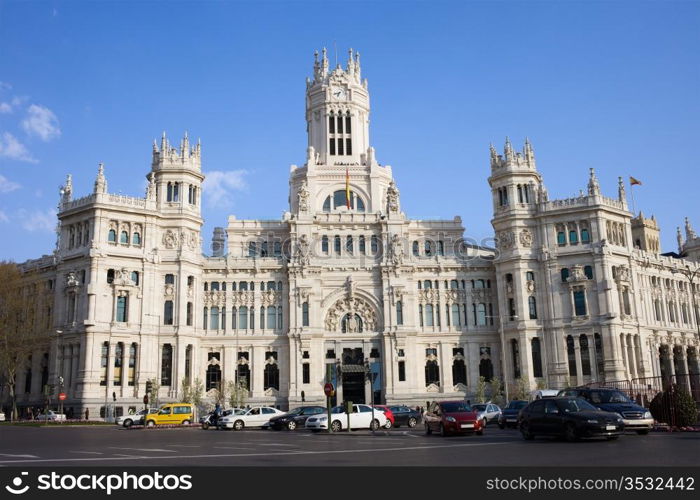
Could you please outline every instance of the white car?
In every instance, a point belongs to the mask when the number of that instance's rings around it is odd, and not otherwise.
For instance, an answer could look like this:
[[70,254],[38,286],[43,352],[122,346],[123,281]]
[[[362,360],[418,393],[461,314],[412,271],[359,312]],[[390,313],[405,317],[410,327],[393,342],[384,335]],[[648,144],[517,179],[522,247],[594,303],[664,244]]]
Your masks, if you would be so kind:
[[123,415],[116,418],[115,420],[115,424],[128,428],[134,425],[143,425],[144,421],[143,419],[146,414],[158,413],[159,409],[157,408],[150,408],[147,410],[141,410],[134,414]]
[[482,420],[484,428],[488,423],[493,422],[497,423],[499,419],[501,414],[501,410],[499,406],[495,404],[491,403],[477,403],[471,405],[473,410],[477,412],[478,416],[478,420]]
[[[371,406],[363,404],[354,404],[352,413],[349,416],[351,429],[369,429],[376,430],[386,425],[387,419],[384,413],[378,409],[372,410]],[[344,406],[336,406],[331,411],[331,416],[330,427],[333,432],[337,432],[348,427],[348,416]],[[316,415],[308,418],[304,427],[313,431],[328,429],[329,421],[327,415]]]
[[42,421],[66,421],[66,414],[59,414],[51,410],[50,409],[47,413],[43,413],[36,416],[35,420]]
[[6,418],[4,413],[0,412],[0,421],[5,421],[6,419]]
[[246,427],[261,427],[269,421],[273,417],[284,414],[286,412],[270,407],[261,406],[263,407],[255,407],[244,410],[236,410],[230,415],[225,416],[219,419],[218,426],[221,429],[228,429],[241,430]]

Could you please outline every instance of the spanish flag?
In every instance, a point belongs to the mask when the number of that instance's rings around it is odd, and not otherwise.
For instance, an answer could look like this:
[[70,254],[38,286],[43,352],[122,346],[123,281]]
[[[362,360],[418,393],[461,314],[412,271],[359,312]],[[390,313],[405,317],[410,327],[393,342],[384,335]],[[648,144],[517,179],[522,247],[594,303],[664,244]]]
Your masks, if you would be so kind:
[[347,166],[346,169],[346,183],[345,188],[346,202],[346,206],[349,210],[351,207],[351,200],[350,181],[349,172]]
[[631,176],[629,178],[630,186],[638,185],[642,185],[642,182],[635,178]]

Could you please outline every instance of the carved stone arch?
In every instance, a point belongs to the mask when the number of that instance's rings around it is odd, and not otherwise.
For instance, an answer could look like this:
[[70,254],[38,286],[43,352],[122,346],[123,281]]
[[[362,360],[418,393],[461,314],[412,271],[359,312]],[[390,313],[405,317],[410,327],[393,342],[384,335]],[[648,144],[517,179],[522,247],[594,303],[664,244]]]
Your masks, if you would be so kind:
[[[315,202],[317,211],[322,211],[324,202],[328,196],[332,196],[336,191],[345,189],[345,179],[344,181],[345,172],[342,172],[343,180],[339,181],[338,183],[323,187],[316,192],[316,200]],[[356,193],[362,200],[365,206],[365,212],[370,212],[370,194],[361,186],[350,184],[350,190]]]
[[325,310],[325,326],[328,331],[333,331],[337,332],[341,330],[342,322],[343,318],[348,314],[357,315],[361,320],[363,331],[368,332],[381,331],[383,322],[381,315],[381,310],[373,296],[361,291],[355,291],[352,295],[346,294],[334,294],[326,298],[324,302],[327,306]]

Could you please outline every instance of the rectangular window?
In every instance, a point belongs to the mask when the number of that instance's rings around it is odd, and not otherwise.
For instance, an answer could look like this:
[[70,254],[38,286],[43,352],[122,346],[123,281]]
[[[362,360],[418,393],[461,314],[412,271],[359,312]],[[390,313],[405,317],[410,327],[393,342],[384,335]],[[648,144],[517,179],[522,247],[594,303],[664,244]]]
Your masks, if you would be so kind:
[[161,371],[161,386],[171,386],[172,370],[172,346],[169,344],[164,344],[162,348]]
[[575,316],[585,316],[587,313],[586,307],[585,292],[581,290],[574,291],[574,296]]
[[188,302],[186,308],[186,322],[187,326],[192,326],[193,322],[193,316],[192,318],[193,310],[193,304],[192,302]]
[[365,255],[366,251],[366,242],[364,234],[359,237],[359,250],[360,254]]
[[174,284],[174,275],[172,274],[166,274],[165,277],[165,284]]
[[340,236],[335,236],[334,241],[334,247],[335,253],[339,255],[341,252],[341,241]]
[[323,236],[322,239],[322,253],[326,255],[328,255],[329,251],[329,245],[328,236]]
[[335,117],[333,116],[329,116],[329,132],[330,134],[334,134],[335,132]]
[[375,256],[378,252],[378,238],[376,235],[372,235],[371,238],[371,253]]
[[337,132],[340,134],[344,133],[343,132],[343,118],[342,116],[338,116],[337,119]]
[[346,241],[346,252],[350,255],[354,254],[354,246],[353,237],[351,236],[347,236]]
[[562,231],[558,231],[557,234],[557,242],[559,246],[562,246],[566,245],[566,236],[564,232]]
[[398,326],[403,325],[403,308],[402,303],[403,302],[399,301],[396,304],[396,320]]
[[164,306],[164,318],[163,316],[164,325],[173,325],[173,301],[171,300],[166,300]]
[[344,155],[344,150],[343,146],[344,146],[343,140],[342,138],[338,138],[337,141],[337,147],[338,155]]
[[351,133],[351,118],[350,116],[346,116],[345,121],[346,129],[346,133],[349,134]]
[[405,361],[399,361],[398,364],[398,377],[399,381],[405,381],[406,379],[405,366]]
[[330,138],[329,141],[329,151],[330,155],[334,155],[336,154],[335,145],[335,140],[334,138]]
[[345,143],[346,141],[346,153],[347,155],[351,155],[352,153],[352,147],[351,140],[350,138],[346,138]]
[[513,321],[516,319],[517,313],[515,305],[515,301],[514,298],[509,298],[509,303],[508,301],[509,309],[509,316],[511,321]]
[[310,364],[305,362],[302,366],[302,383],[305,384],[309,384],[310,382]]
[[116,322],[127,322],[128,318],[128,296],[121,296],[117,298]]
[[304,302],[302,305],[302,326],[309,326],[309,306],[308,302]]

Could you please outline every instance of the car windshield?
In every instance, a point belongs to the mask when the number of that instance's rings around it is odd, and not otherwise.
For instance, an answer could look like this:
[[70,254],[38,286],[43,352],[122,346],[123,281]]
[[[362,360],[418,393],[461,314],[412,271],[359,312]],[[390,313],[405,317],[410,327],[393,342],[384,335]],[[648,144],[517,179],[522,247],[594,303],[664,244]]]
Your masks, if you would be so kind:
[[476,404],[471,407],[476,411],[485,411],[487,406],[484,404]]
[[594,406],[582,399],[567,399],[563,400],[557,401],[557,405],[559,409],[566,413],[584,411],[597,410]]
[[511,401],[508,405],[506,409],[518,410],[523,408],[529,404],[525,401]]
[[302,413],[303,409],[302,407],[297,407],[287,412],[288,415],[298,415]]
[[590,392],[590,399],[592,403],[596,404],[603,403],[631,403],[630,399],[626,395],[619,391],[611,391],[595,390]]
[[465,403],[457,402],[453,403],[441,403],[441,407],[444,413],[466,412],[471,412],[472,410],[471,406]]

